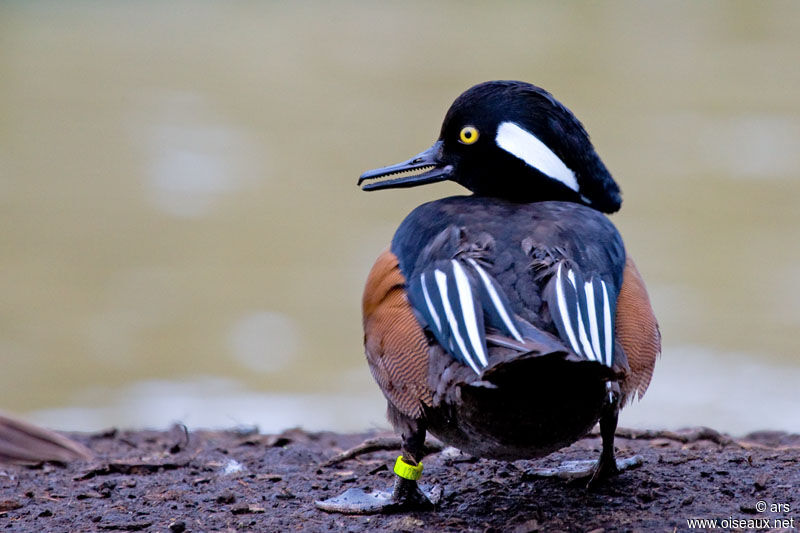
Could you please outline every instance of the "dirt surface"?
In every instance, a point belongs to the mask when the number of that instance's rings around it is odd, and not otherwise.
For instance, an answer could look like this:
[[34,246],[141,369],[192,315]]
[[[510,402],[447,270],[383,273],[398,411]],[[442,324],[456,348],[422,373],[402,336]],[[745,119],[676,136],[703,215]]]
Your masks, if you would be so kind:
[[397,455],[396,451],[376,451],[329,466],[321,466],[327,459],[375,434],[309,433],[294,429],[275,436],[238,431],[186,433],[181,426],[165,432],[115,430],[93,435],[72,435],[96,453],[97,460],[66,465],[40,464],[31,467],[0,465],[0,531],[162,531],[166,532],[237,531],[452,531],[690,531],[689,519],[716,519],[718,530],[793,529],[800,527],[800,435],[762,432],[737,441],[709,430],[697,429],[674,433],[635,432],[621,429],[616,442],[620,458],[641,453],[645,463],[591,492],[579,484],[534,477],[532,468],[558,465],[563,460],[597,458],[600,448],[599,437],[589,437],[542,460],[507,463],[470,458],[452,449],[426,457],[423,482],[442,486],[444,495],[436,511],[398,515],[350,516],[326,513],[315,508],[314,501],[334,496],[350,487],[387,488],[394,478],[388,467]]

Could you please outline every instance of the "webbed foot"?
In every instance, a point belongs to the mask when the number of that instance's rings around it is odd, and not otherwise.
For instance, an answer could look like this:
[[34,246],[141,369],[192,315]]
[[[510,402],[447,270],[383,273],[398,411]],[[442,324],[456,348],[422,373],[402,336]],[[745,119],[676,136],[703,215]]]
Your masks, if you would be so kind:
[[594,487],[611,477],[616,475],[623,471],[635,468],[642,465],[644,461],[642,455],[635,455],[625,459],[609,460],[602,457],[599,461],[593,460],[579,460],[562,462],[560,466],[552,468],[535,468],[527,471],[525,475],[536,478],[549,478],[554,477],[568,481],[587,480],[587,487]]
[[393,492],[377,490],[367,493],[361,488],[351,488],[338,496],[324,500],[315,501],[315,504],[318,508],[328,512],[336,512],[346,514],[364,514],[393,513],[411,511],[423,511],[432,510],[441,498],[442,492],[440,486],[435,486],[424,492],[415,481],[397,478]]
[[325,511],[349,514],[368,514],[431,510],[441,500],[442,490],[437,486],[424,491],[417,483],[422,473],[423,467],[421,460],[428,453],[441,450],[442,445],[425,445],[426,428],[423,419],[411,418],[399,411],[389,402],[389,417],[394,427],[401,430],[402,440],[378,438],[368,441],[329,460],[325,464],[330,465],[376,449],[391,449],[400,444],[403,452],[397,459],[393,470],[396,475],[393,491],[374,491],[367,493],[362,489],[352,488],[335,497],[315,502],[316,507]]

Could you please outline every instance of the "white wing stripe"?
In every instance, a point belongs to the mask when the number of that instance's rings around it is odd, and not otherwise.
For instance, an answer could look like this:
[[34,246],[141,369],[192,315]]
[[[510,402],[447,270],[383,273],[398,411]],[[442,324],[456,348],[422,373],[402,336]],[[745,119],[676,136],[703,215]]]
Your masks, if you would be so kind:
[[588,337],[586,329],[584,325],[580,310],[580,305],[578,302],[577,307],[577,313],[579,336],[582,345],[586,356],[588,359],[600,362],[599,355],[595,355]]
[[465,272],[459,261],[455,260],[451,260],[453,268],[462,314],[466,327],[468,336],[473,349],[483,367],[488,366],[488,361],[485,352],[483,343],[478,329],[478,325],[472,291],[469,281]]
[[[610,367],[613,363],[613,332],[612,315],[607,284],[602,278],[592,279],[588,281],[582,281],[582,287],[578,288],[577,275],[572,269],[566,268],[566,281],[562,275],[563,263],[559,263],[555,275],[556,302],[563,327],[562,335],[566,336],[574,352],[591,361],[595,361]],[[595,294],[595,281],[599,282],[602,289],[602,302],[599,293]],[[571,306],[567,295],[571,299],[574,293],[576,300],[575,305]],[[568,307],[574,307],[570,310],[576,315],[572,316]],[[600,331],[601,326],[603,333],[602,341]],[[584,310],[586,315],[586,322],[584,322]],[[602,315],[602,326],[599,322]],[[566,293],[572,289],[576,291]]]
[[569,280],[573,288],[577,291],[577,287],[576,285],[574,271],[570,269],[567,273],[568,280]]
[[581,354],[579,346],[574,334],[567,308],[566,299],[564,294],[563,279],[561,273],[563,264],[559,263],[556,275],[556,289],[559,312],[569,341],[573,349],[576,353]]
[[458,324],[448,298],[447,282],[447,278],[445,273],[437,269],[434,272],[435,279],[437,284],[447,320],[451,329],[451,333],[457,344],[461,353],[476,373],[480,373],[478,368],[467,351],[464,341],[458,330]]
[[593,282],[589,281],[584,284],[584,291],[586,295],[590,330],[590,335],[594,352],[601,361],[603,358],[603,353],[600,347],[597,314],[595,307],[595,303]]
[[609,301],[607,287],[604,281],[601,279],[601,283],[603,291],[604,326],[605,342],[605,351],[606,365],[610,367],[612,364],[613,346],[612,331],[612,326]]
[[436,328],[438,333],[441,334],[441,322],[438,314],[431,300],[426,286],[425,279],[425,273],[422,273],[420,279],[421,284],[424,298],[427,307],[433,319]]
[[474,259],[470,258],[468,260],[478,273],[482,281],[488,292],[494,306],[508,330],[517,341],[521,342],[523,341],[522,337],[511,319],[506,308],[502,303],[498,294],[487,274],[484,270]]

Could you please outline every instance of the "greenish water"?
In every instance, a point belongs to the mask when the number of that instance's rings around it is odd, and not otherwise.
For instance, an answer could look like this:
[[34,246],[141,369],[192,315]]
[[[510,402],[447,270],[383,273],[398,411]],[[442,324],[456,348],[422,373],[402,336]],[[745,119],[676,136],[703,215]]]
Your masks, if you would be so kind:
[[367,194],[354,185],[361,171],[404,159],[429,146],[451,101],[469,85],[489,79],[523,79],[546,87],[579,116],[624,192],[623,210],[613,218],[647,280],[664,335],[664,353],[645,401],[625,411],[621,424],[675,427],[699,423],[739,433],[766,427],[800,431],[796,392],[800,377],[800,252],[798,248],[800,178],[800,4],[793,2],[669,2],[406,3],[22,2],[0,3],[0,407],[62,429],[93,429],[109,426],[163,426],[179,419],[195,427],[258,423],[266,431],[299,424],[311,428],[353,429],[385,425],[383,399],[370,377],[362,356],[359,299],[366,273],[404,215],[420,202],[460,191],[454,184]]

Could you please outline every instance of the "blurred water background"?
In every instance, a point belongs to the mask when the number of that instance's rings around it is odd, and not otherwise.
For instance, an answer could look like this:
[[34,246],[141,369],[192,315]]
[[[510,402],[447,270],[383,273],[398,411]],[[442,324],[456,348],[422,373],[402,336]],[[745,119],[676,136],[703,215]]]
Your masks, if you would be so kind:
[[523,79],[547,88],[579,116],[624,192],[623,211],[613,216],[648,283],[664,337],[664,352],[647,397],[623,413],[621,425],[674,428],[699,424],[737,433],[766,428],[800,431],[798,333],[800,324],[800,3],[791,1],[629,2],[386,2],[83,2],[8,1],[0,3],[0,408],[60,429],[94,430],[106,427],[162,427],[180,421],[197,428],[256,424],[266,432],[293,426],[347,430],[385,427],[383,400],[363,359],[359,305],[365,275],[403,217],[422,201],[460,192],[452,183],[378,193],[361,193],[354,182],[361,171],[405,159],[432,144],[448,105],[468,86],[489,79]]

